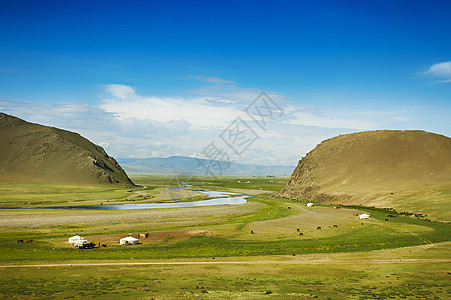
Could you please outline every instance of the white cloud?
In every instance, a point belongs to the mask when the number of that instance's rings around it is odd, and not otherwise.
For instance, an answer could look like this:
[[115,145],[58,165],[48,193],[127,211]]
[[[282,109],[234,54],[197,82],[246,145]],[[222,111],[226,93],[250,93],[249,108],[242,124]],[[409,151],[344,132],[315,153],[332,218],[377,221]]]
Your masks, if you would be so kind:
[[294,118],[293,118],[285,122],[289,124],[294,125],[313,126],[327,128],[357,129],[368,130],[372,129],[377,128],[376,124],[368,120],[350,118],[348,119],[337,118],[333,116],[323,117],[304,112],[298,111],[291,114]]
[[203,98],[192,98],[188,99],[184,98],[166,97],[144,96],[137,95],[132,87],[118,85],[108,86],[104,89],[111,94],[112,98],[103,99],[101,104],[98,107],[104,111],[112,114],[121,120],[131,119],[144,120],[151,120],[166,123],[173,121],[184,121],[189,123],[194,129],[209,128],[213,127],[218,128],[226,126],[227,122],[237,117],[240,111],[230,107],[219,107],[211,104]]
[[235,82],[233,81],[227,80],[217,77],[212,76],[196,75],[190,75],[185,78],[191,78],[207,83],[211,83],[219,85],[228,84],[235,84]]
[[105,90],[110,93],[116,97],[120,99],[129,99],[135,96],[135,90],[131,87],[125,85],[115,84],[108,84],[110,85],[105,85]]
[[214,103],[227,104],[232,104],[240,102],[237,100],[231,100],[218,98],[214,98],[208,99],[208,98],[204,100],[210,103]]
[[449,62],[443,62],[432,65],[429,69],[429,70],[423,73],[425,75],[430,75],[443,80],[436,81],[435,83],[451,83],[451,61],[447,61]]
[[[220,99],[220,101],[215,101],[224,104],[239,104],[241,110],[243,109],[260,95],[263,90],[256,88],[244,88],[240,87],[233,81],[222,79],[222,78],[197,75],[190,75],[186,78],[193,78],[205,83],[215,83],[212,85],[206,85],[187,91],[191,94],[216,99]],[[276,92],[266,90],[267,95],[281,106],[289,102],[289,99]]]
[[429,69],[429,70],[424,73],[424,74],[428,74],[436,76],[451,76],[451,61],[449,62],[443,62],[432,65]]
[[405,108],[400,110],[392,111],[364,110],[352,109],[353,108],[346,109],[337,106],[333,107],[329,106],[325,107],[320,106],[316,107],[309,107],[289,106],[287,110],[287,115],[284,119],[285,124],[317,127],[326,129],[363,130],[372,130],[385,128],[389,128],[393,126],[398,126],[412,120],[412,109]]

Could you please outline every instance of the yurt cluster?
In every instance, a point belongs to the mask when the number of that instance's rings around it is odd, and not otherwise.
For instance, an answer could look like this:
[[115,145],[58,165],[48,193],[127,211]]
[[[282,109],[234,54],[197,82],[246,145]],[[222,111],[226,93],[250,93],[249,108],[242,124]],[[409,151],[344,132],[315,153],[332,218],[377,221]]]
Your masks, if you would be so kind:
[[[88,249],[93,248],[95,247],[95,243],[91,241],[89,241],[85,238],[78,235],[74,235],[76,236],[73,236],[68,239],[68,243],[80,249]],[[135,245],[139,244],[139,237],[146,238],[149,236],[149,233],[141,234],[143,233],[139,234],[138,233],[138,238],[131,236],[131,234],[119,240],[119,245],[123,245],[127,246],[131,245]],[[102,244],[103,247],[106,247],[106,244]],[[100,242],[99,245],[100,247]]]

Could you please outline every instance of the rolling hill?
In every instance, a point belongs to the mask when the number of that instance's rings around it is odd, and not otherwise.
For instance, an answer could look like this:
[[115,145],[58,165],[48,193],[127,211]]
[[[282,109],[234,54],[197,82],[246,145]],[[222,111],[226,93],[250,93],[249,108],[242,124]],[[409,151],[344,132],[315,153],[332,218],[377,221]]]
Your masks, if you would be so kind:
[[[166,158],[155,157],[151,158],[118,158],[118,161],[129,174],[166,174],[181,175],[185,174],[194,175],[206,175],[208,169],[215,175],[251,176],[281,176],[292,173],[294,166],[269,166],[245,164],[204,159],[182,156],[173,156]],[[222,169],[220,173],[219,167]]]
[[279,192],[278,196],[293,199],[328,203],[360,205],[393,208],[397,210],[425,214],[428,218],[451,222],[451,214],[449,210],[451,206],[451,139],[445,136],[422,131],[413,131],[381,130],[355,133],[338,136],[324,141],[318,145],[301,160],[293,173],[287,186]]
[[51,182],[77,184],[111,184],[125,186],[135,186],[125,172],[116,161],[105,152],[103,148],[94,144],[79,134],[51,127],[30,123],[16,117],[0,113],[0,181],[5,182]]

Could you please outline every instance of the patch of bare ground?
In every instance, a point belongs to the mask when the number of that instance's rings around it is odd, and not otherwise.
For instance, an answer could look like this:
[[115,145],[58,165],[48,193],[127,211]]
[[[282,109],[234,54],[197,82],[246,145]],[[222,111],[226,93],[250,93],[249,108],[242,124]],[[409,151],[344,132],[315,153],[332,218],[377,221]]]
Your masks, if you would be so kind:
[[189,198],[193,198],[207,195],[198,191],[179,189],[157,188],[153,190],[137,190],[133,192],[133,194],[128,198],[132,198],[138,196],[147,196],[152,198],[145,202],[154,202],[170,200],[184,199]]
[[[261,208],[264,204],[253,202],[249,202],[240,205],[222,206],[211,206],[188,208],[155,209],[145,210],[98,211],[76,210],[71,211],[63,210],[0,210],[0,229],[27,228],[36,228],[45,227],[75,225],[92,226],[106,224],[137,224],[141,223],[146,224],[151,222],[153,224],[163,223],[167,224],[172,219],[179,223],[185,218],[187,219],[207,217],[219,217],[240,214],[246,214],[254,212]],[[194,221],[199,222],[199,220]]]

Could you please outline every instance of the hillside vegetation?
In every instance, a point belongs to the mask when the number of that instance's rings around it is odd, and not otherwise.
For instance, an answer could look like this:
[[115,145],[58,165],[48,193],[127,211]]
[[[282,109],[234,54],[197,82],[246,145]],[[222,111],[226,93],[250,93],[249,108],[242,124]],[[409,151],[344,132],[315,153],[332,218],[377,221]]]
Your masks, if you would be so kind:
[[401,131],[383,130],[356,133],[338,136],[324,141],[300,160],[286,187],[277,194],[286,198],[319,202],[394,208],[399,211],[406,211],[425,215],[429,218],[444,221],[451,221],[449,209],[451,202],[451,139],[445,136],[421,131]]
[[0,112],[0,182],[40,182],[92,184],[112,184],[126,186],[134,186],[133,182],[129,179],[127,175],[117,162],[105,152],[103,148],[94,144],[79,134],[51,127],[34,124]]

